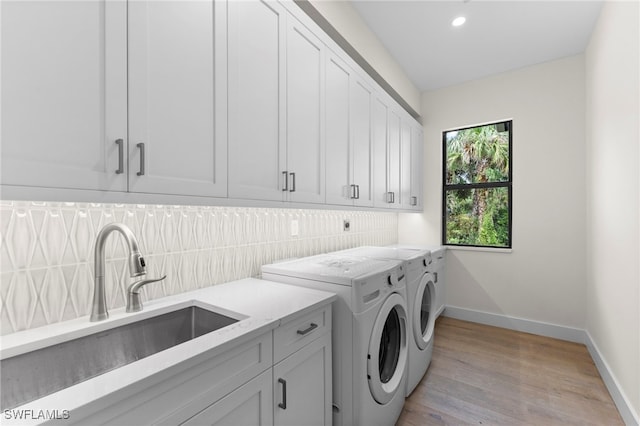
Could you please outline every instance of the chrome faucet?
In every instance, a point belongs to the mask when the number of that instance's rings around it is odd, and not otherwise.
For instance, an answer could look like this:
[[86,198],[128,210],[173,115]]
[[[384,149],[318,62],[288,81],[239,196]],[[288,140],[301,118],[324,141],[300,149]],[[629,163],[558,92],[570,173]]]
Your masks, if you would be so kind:
[[105,293],[105,255],[104,251],[106,240],[112,231],[118,231],[126,240],[129,251],[129,269],[131,278],[146,274],[146,265],[144,259],[140,253],[138,247],[138,242],[130,228],[123,224],[119,223],[111,223],[104,226],[97,236],[95,250],[95,279],[94,294],[91,314],[90,319],[91,322],[100,321],[108,318],[108,314]]

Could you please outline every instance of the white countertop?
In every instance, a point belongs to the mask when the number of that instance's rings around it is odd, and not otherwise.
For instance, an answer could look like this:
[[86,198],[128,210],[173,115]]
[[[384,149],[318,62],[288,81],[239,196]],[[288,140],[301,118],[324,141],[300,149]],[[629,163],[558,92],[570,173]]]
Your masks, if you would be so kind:
[[[33,410],[34,415],[41,410],[70,410],[72,418],[74,411],[98,399],[112,394],[206,352],[211,356],[224,352],[242,341],[246,341],[278,327],[289,318],[303,314],[335,300],[336,296],[332,293],[256,279],[250,278],[145,302],[142,312],[128,313],[122,308],[110,311],[110,318],[96,323],[89,322],[88,316],[47,326],[3,336],[0,360],[23,353],[175,310],[184,307],[194,305],[240,319],[238,322],[85,381],[18,407],[13,410]],[[12,422],[2,413],[2,424],[38,424],[43,420]]]

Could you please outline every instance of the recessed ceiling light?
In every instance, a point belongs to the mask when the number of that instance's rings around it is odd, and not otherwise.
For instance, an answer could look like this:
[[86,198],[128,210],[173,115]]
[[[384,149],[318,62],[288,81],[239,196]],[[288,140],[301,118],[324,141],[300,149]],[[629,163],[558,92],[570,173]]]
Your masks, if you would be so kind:
[[462,25],[466,22],[466,18],[462,16],[458,16],[460,17],[456,17],[452,22],[451,25],[455,27],[458,27]]

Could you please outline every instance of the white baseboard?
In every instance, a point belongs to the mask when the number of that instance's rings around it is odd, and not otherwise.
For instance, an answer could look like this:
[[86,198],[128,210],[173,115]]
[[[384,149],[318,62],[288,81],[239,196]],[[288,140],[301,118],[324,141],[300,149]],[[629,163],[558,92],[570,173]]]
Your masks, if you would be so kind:
[[634,412],[628,399],[620,387],[615,377],[612,373],[607,363],[602,356],[600,351],[588,332],[586,330],[586,341],[585,343],[592,358],[623,420],[627,426],[636,426],[640,425],[640,415]]
[[578,343],[585,344],[623,420],[627,426],[640,426],[639,414],[635,412],[604,359],[588,332],[585,330],[520,318],[451,306],[446,306],[443,315],[447,317],[509,329]]
[[520,318],[480,311],[466,309],[447,305],[444,312],[444,316],[513,330],[579,343],[585,344],[586,334],[585,330]]

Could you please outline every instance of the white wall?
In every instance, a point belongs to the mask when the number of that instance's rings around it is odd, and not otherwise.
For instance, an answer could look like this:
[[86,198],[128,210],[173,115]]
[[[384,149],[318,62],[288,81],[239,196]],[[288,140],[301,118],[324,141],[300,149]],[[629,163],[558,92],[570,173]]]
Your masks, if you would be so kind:
[[635,423],[640,421],[640,210],[640,160],[640,107],[639,27],[640,8],[638,2],[605,2],[586,54],[587,132],[587,238],[588,246],[587,269],[587,331],[627,401],[635,411]]
[[441,211],[441,143],[443,130],[504,119],[513,118],[513,251],[508,253],[450,250],[447,256],[447,305],[495,314],[504,315],[580,329],[584,329],[586,317],[585,258],[585,158],[584,57],[580,55],[425,93],[422,102],[425,136],[425,210],[423,214],[400,214],[399,219],[399,242],[436,244],[440,241]]
[[416,112],[421,113],[421,93],[410,80],[405,73],[374,33],[370,29],[348,1],[340,0],[309,0],[313,6],[358,52],[402,97]]

